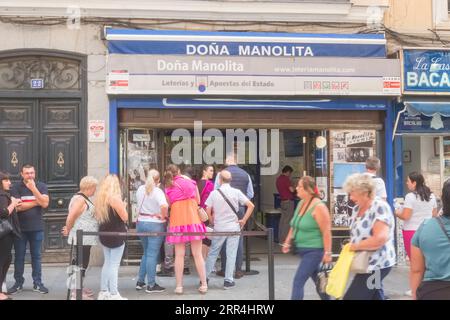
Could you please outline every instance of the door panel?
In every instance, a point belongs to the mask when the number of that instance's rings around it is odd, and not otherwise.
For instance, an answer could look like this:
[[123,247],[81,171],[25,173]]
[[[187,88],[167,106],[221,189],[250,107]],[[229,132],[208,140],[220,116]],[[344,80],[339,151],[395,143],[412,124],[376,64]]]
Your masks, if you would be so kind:
[[11,132],[0,135],[0,150],[3,150],[0,154],[0,168],[10,174],[13,181],[17,181],[20,180],[20,172],[23,164],[33,162],[33,133],[26,133],[20,134]]
[[[47,250],[60,249],[66,247],[66,243],[65,239],[61,235],[61,230],[65,223],[66,217],[50,217],[46,216],[44,219],[45,223],[45,229],[44,248]],[[65,257],[66,261],[68,259]]]
[[70,186],[76,189],[79,179],[79,163],[78,159],[79,153],[78,139],[77,134],[68,134],[44,133],[42,139],[44,143],[43,148],[43,162],[46,182],[50,187],[54,185],[63,186]]
[[35,126],[36,102],[36,100],[0,100],[0,129],[16,129],[20,128],[21,130],[28,129],[32,130]]
[[79,130],[79,122],[80,116],[78,111],[80,108],[80,101],[73,101],[45,100],[40,102],[41,114],[41,118],[42,128],[45,130]]

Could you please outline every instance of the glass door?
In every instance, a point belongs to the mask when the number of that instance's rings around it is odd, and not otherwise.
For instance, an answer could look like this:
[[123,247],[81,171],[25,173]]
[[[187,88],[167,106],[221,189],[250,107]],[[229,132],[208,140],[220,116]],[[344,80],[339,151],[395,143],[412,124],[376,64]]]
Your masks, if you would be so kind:
[[136,221],[138,212],[137,213],[136,192],[139,186],[144,185],[149,169],[158,169],[156,130],[152,129],[132,129],[126,128],[121,130],[120,135],[120,170],[121,180],[123,185],[124,197],[128,205],[128,211],[130,214],[130,222],[133,228]]

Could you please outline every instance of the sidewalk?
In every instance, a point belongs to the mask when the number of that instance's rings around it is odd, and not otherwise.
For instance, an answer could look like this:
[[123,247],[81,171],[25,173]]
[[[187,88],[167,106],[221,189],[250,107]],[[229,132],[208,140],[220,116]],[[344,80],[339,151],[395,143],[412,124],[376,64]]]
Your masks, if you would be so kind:
[[[173,293],[175,286],[175,277],[169,277],[157,278],[158,284],[166,288],[166,292],[149,294],[144,291],[137,291],[135,288],[138,266],[121,266],[119,273],[119,291],[123,297],[134,300],[268,300],[268,280],[267,257],[262,254],[252,254],[251,269],[259,271],[258,275],[245,276],[236,280],[236,287],[229,290],[223,290],[223,278],[211,274],[208,293],[203,295],[198,292],[199,281],[191,263],[191,275],[184,276],[184,294],[179,296]],[[31,265],[26,265],[24,291],[12,296],[14,300],[65,300],[67,292],[66,287],[66,265],[43,265],[43,281],[49,290],[49,294],[42,294],[32,291]],[[275,299],[280,300],[290,299],[292,282],[298,263],[298,258],[290,254],[285,255],[278,252],[275,256]],[[400,266],[394,268],[384,281],[385,293],[393,300],[410,300],[402,294],[408,289],[408,278],[409,266]],[[101,267],[88,268],[86,275],[85,285],[97,294],[100,286]],[[313,282],[309,280],[305,288],[305,300],[319,300]],[[13,284],[13,269],[9,270],[7,278],[8,287]]]

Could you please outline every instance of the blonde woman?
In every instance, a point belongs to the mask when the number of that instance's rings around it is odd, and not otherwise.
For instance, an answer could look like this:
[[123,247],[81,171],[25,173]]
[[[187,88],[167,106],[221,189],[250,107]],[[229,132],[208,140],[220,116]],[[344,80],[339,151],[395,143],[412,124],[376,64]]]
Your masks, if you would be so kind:
[[[160,173],[156,170],[152,169],[148,173],[145,185],[140,186],[136,192],[136,196],[138,208],[137,232],[166,232],[166,221],[168,209],[168,204],[164,192],[158,186],[160,179]],[[155,282],[156,268],[158,260],[161,246],[164,240],[164,236],[152,236],[150,237],[141,237],[143,249],[143,255],[141,260],[136,290],[142,290],[145,286],[145,277],[147,274],[147,286],[145,291],[148,293],[162,292],[166,290]]]
[[[74,257],[78,249],[76,235],[77,230],[81,229],[87,232],[98,232],[98,222],[94,215],[94,206],[89,198],[95,194],[98,183],[98,180],[90,176],[86,176],[81,179],[80,184],[80,191],[73,196],[68,206],[69,212],[66,220],[66,224],[63,228],[63,235],[68,237],[68,244],[74,246],[73,255],[71,258],[73,264],[79,264]],[[83,239],[83,263],[82,276],[84,276],[89,263],[91,247],[97,244],[97,236],[85,236]],[[92,291],[86,288],[83,293],[88,296],[92,295]]]
[[[391,210],[387,202],[376,196],[376,185],[373,178],[365,174],[360,174],[356,173],[348,177],[344,184],[344,190],[350,195],[350,199],[356,204],[353,210],[350,225],[350,231],[351,251],[367,251],[372,252],[369,258],[367,273],[362,273],[356,274],[344,297],[344,300],[384,300],[383,286],[382,281],[389,273],[396,262],[396,256],[394,243],[395,221]],[[374,277],[378,277],[381,287],[367,285]]]
[[[95,202],[95,214],[96,218],[99,222],[99,232],[127,232],[126,223],[128,220],[128,214],[124,203],[121,197],[121,192],[119,180],[117,176],[111,174],[106,177],[100,185],[98,193]],[[101,290],[98,296],[98,300],[128,300],[119,294],[118,289],[118,272],[125,245],[123,237],[115,236],[100,236],[99,239],[103,248],[104,256],[104,263],[101,275]]]
[[[170,164],[165,173],[165,192],[170,204],[171,210],[170,215],[169,232],[206,232],[206,227],[200,220],[197,212],[200,201],[200,196],[195,181],[182,176],[179,169],[176,165]],[[175,269],[176,285],[175,294],[183,294],[183,276],[185,249],[186,243],[190,242],[193,255],[197,271],[201,281],[201,286],[197,289],[203,294],[207,292],[207,284],[205,270],[205,263],[202,254],[202,240],[206,237],[203,235],[183,235],[179,236],[167,236],[166,242],[175,244]]]

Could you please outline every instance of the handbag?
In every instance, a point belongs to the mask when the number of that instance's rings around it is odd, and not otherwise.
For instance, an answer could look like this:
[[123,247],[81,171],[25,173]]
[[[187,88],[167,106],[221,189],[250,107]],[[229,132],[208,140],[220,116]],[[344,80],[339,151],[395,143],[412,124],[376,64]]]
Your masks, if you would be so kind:
[[369,251],[358,251],[357,253],[356,251],[352,261],[351,268],[350,270],[355,273],[362,274],[370,273],[368,271],[369,263],[369,259],[373,252]]
[[9,220],[10,219],[0,219],[0,239],[4,237],[13,232],[13,228]]
[[354,252],[350,251],[350,244],[346,244],[341,251],[338,260],[329,274],[326,289],[326,293],[334,298],[339,299],[343,297],[347,283],[350,272],[351,263],[354,256]]
[[328,282],[329,273],[331,272],[333,266],[330,262],[330,264],[325,264],[321,263],[318,274],[317,275],[316,282],[316,286],[317,290],[321,293],[326,293],[326,289]]
[[[197,213],[201,222],[205,222],[208,221],[209,218],[207,213],[206,212],[202,207],[198,206],[197,211]],[[185,194],[184,190],[181,187],[178,183],[174,182],[175,185]]]
[[198,214],[201,221],[204,222],[208,221],[209,218],[207,212],[204,210],[205,209],[199,206],[198,209]]

